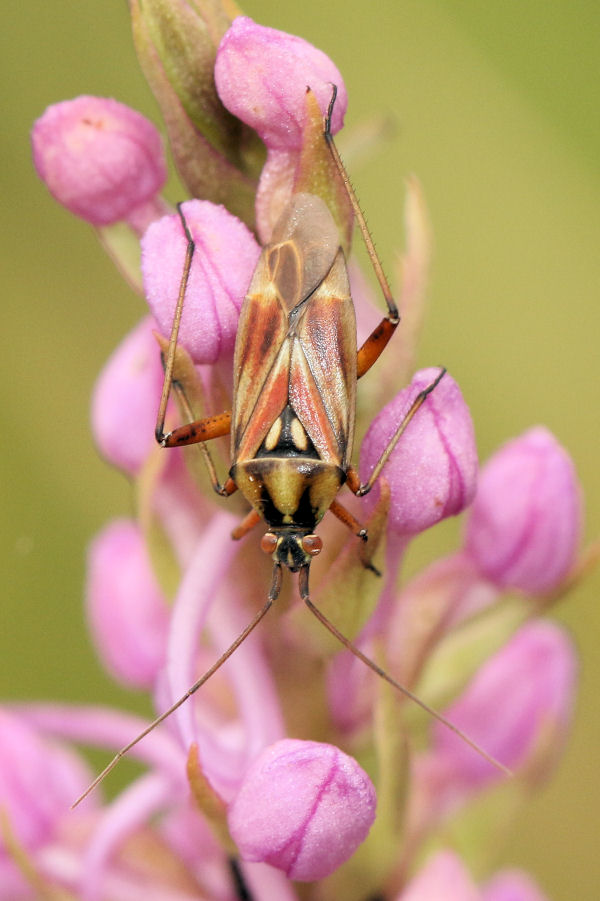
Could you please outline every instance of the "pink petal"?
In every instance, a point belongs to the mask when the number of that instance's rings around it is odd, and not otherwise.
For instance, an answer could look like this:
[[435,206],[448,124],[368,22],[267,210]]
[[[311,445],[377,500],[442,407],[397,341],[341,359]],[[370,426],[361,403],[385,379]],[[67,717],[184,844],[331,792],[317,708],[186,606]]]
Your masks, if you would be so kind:
[[158,345],[152,333],[156,327],[151,317],[146,317],[123,341],[110,358],[97,380],[92,401],[92,428],[98,448],[108,461],[131,475],[137,474],[155,445],[154,432],[158,407],[163,381],[163,373]]
[[549,901],[548,897],[543,893],[528,874],[518,870],[505,870],[498,873],[483,887],[482,896],[482,901]]
[[122,682],[142,688],[152,687],[165,658],[169,613],[165,600],[155,579],[139,527],[130,520],[118,520],[106,527],[90,546],[88,565],[87,606],[93,640],[106,667]]
[[480,901],[480,894],[464,863],[453,851],[441,851],[428,860],[422,869],[413,879],[396,901]]
[[53,840],[63,819],[69,816],[69,806],[90,780],[90,770],[74,752],[45,736],[42,731],[29,724],[26,718],[7,710],[0,710],[0,806],[6,815],[17,840],[29,851],[33,851],[46,842]]
[[[108,889],[108,879],[112,858],[122,854],[125,841],[134,833],[146,825],[148,821],[178,800],[180,804],[186,795],[177,798],[172,784],[162,774],[152,773],[140,778],[119,795],[106,810],[85,849],[82,862],[81,892],[85,901],[101,901],[109,896]],[[148,877],[142,872],[137,874],[141,889]],[[169,898],[165,892],[165,901]],[[132,867],[134,873],[137,868]]]

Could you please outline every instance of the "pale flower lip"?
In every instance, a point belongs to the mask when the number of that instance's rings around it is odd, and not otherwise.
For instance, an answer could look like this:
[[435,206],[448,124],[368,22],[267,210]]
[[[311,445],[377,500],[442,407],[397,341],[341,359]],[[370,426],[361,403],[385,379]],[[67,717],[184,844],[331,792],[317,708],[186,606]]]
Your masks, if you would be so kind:
[[128,218],[140,207],[156,197],[166,181],[167,173],[162,140],[156,127],[140,113],[113,99],[82,95],[78,98],[51,105],[35,123],[32,132],[33,157],[36,170],[56,200],[76,215],[97,226],[107,225]]
[[[236,651],[223,669],[235,703],[234,710],[228,718],[216,712],[201,692],[175,712],[169,724],[186,756],[192,744],[197,743],[202,752],[202,768],[211,784],[226,802],[234,795],[249,764],[264,748],[286,734],[273,676],[259,635],[255,631]],[[158,707],[163,710],[184,694],[197,676],[199,638],[205,630],[210,637],[210,657],[204,668],[208,668],[234,640],[248,623],[248,615],[239,592],[223,585],[238,549],[229,536],[237,521],[232,515],[223,512],[212,516],[197,542],[175,596],[167,636],[166,664]]]
[[46,865],[41,884],[47,877],[49,886],[64,875],[60,854],[69,857],[68,825],[74,831],[81,830],[85,835],[85,826],[100,810],[99,798],[91,799],[87,811],[71,814],[69,806],[76,794],[82,790],[89,781],[91,772],[84,760],[70,747],[51,738],[16,709],[0,708],[0,805],[3,820],[0,847],[0,898],[4,901],[33,897],[30,884],[16,864],[12,842],[18,844],[23,859],[42,861],[46,855]]
[[[51,837],[57,819],[67,815],[68,808],[76,793],[85,787],[90,775],[90,768],[69,748],[52,741],[17,711],[0,708],[0,801],[2,808],[8,816],[19,840],[25,844],[33,846]],[[98,798],[89,804],[93,810],[98,807]]]

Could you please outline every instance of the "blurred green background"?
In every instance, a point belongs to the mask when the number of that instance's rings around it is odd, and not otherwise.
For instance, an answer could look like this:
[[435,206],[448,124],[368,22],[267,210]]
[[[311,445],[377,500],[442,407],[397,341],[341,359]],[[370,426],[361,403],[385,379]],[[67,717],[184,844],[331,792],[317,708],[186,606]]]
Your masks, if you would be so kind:
[[[353,168],[354,181],[388,272],[401,242],[404,175],[415,172],[423,182],[436,240],[429,315],[420,356],[421,364],[444,363],[460,383],[474,416],[482,460],[506,439],[537,423],[545,423],[573,455],[586,493],[586,539],[600,534],[598,342],[600,338],[600,11],[596,0],[527,0],[487,3],[476,0],[395,0],[374,2],[248,0],[244,10],[258,21],[299,34],[329,53],[344,75],[351,100],[346,124],[352,129],[376,113],[392,116],[397,130],[370,162]],[[89,396],[98,371],[123,334],[141,316],[142,308],[101,252],[91,229],[56,206],[32,170],[28,137],[30,125],[49,103],[85,92],[116,97],[158,120],[154,102],[140,75],[131,42],[126,2],[35,2],[12,7],[12,29],[4,19],[1,60],[4,96],[0,171],[5,228],[2,244],[3,330],[2,627],[0,631],[1,696],[120,703],[140,709],[140,701],[117,690],[101,672],[86,635],[81,606],[85,551],[90,538],[109,518],[131,511],[132,497],[128,482],[97,459],[88,429]],[[597,697],[600,679],[598,573],[575,591],[557,613],[574,635],[582,656],[582,683],[573,736],[556,777],[521,816],[497,862],[527,866],[555,901],[597,901],[600,876],[598,845],[600,718]],[[413,567],[454,544],[458,526],[453,524],[428,534],[412,558]],[[173,182],[169,199],[182,199]]]

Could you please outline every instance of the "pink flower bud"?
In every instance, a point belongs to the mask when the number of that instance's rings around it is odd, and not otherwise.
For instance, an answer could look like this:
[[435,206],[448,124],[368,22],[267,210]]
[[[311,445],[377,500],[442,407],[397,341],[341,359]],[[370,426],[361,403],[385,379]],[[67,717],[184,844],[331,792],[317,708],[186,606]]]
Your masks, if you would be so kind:
[[494,456],[482,470],[477,496],[468,520],[466,536],[466,549],[486,577],[500,587],[514,587],[531,594],[541,594],[556,588],[564,578],[574,561],[581,525],[581,499],[573,463],[565,451],[545,428],[537,427],[505,445]]
[[[445,716],[490,754],[512,770],[519,770],[533,759],[540,772],[554,761],[564,742],[573,706],[577,667],[574,649],[565,632],[551,622],[540,620],[522,627],[506,645],[482,666],[461,697],[445,712]],[[434,752],[447,766],[448,780],[458,792],[479,787],[501,778],[501,774],[453,733],[439,724],[434,725]]]
[[168,610],[151,568],[141,533],[135,523],[119,519],[111,524],[94,539],[89,551],[87,585],[87,608],[94,643],[104,664],[121,682],[141,688],[151,687],[164,660],[169,617]]
[[332,94],[332,83],[338,87],[338,93],[333,115],[332,132],[336,133],[341,128],[347,105],[347,97],[341,74],[331,60],[322,52],[300,38],[274,29],[258,25],[249,18],[240,17],[235,19],[223,38],[218,50],[215,67],[215,81],[220,98],[229,111],[256,131],[270,150],[296,150],[301,148],[306,109],[305,100],[306,88],[310,87],[317,97],[322,112],[326,113]]
[[484,886],[481,895],[482,901],[548,901],[547,896],[543,894],[528,874],[518,870],[506,870],[498,873]]
[[[179,339],[196,363],[215,363],[221,355],[233,352],[240,308],[257,262],[260,249],[250,231],[223,207],[207,202],[193,200],[183,204],[183,213],[196,245],[186,292]],[[179,215],[159,219],[149,227],[142,241],[142,267],[146,297],[162,333],[169,337],[181,282],[187,243]]]
[[[389,528],[398,534],[409,536],[416,534],[448,516],[458,514],[470,503],[475,493],[477,470],[477,457],[473,427],[469,411],[456,382],[447,373],[427,398],[399,440],[382,473],[391,488],[391,506]],[[417,394],[429,386],[439,374],[438,368],[418,371],[409,386],[398,394],[373,421],[363,441],[361,449],[360,473],[363,481],[368,478]],[[368,512],[374,505],[376,496],[366,495],[365,504]]]
[[429,859],[419,873],[415,876],[406,889],[396,901],[455,901],[480,901],[480,894],[464,863],[454,852],[446,851],[441,851]]
[[80,97],[50,106],[34,125],[32,132],[33,157],[36,170],[56,200],[76,215],[97,226],[106,225],[128,218],[139,207],[155,198],[166,181],[166,166],[161,138],[155,126],[139,113],[114,100],[89,96]]
[[285,739],[270,746],[256,759],[247,772],[238,794],[230,806],[228,813],[229,828],[244,860],[265,862],[284,871],[291,880],[310,881],[325,878],[350,857],[367,835],[375,817],[376,797],[371,781],[355,760],[331,745],[316,742]]
[[152,332],[155,327],[153,320],[148,315],[125,339],[112,355],[97,380],[92,401],[92,426],[94,437],[100,451],[109,462],[131,475],[137,474],[155,443],[154,432],[158,406],[163,380],[163,370],[161,365],[159,348]]

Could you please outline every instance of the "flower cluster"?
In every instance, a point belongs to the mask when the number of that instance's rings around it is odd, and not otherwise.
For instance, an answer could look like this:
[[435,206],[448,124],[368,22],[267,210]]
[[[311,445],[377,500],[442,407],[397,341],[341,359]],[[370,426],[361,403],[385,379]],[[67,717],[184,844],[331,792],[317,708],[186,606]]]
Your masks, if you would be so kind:
[[[338,899],[542,901],[542,892],[523,873],[501,872],[477,886],[467,868],[487,862],[501,824],[552,769],[568,730],[578,670],[573,647],[563,629],[541,617],[575,574],[582,511],[571,459],[547,430],[539,426],[508,443],[478,472],[473,424],[457,383],[446,374],[411,421],[370,495],[346,506],[369,530],[368,550],[331,515],[322,522],[323,552],[312,566],[311,601],[357,648],[486,751],[483,757],[442,722],[433,720],[350,653],[295,600],[296,580],[290,574],[273,609],[193,697],[131,750],[148,770],[110,803],[100,786],[73,811],[67,809],[93,778],[71,742],[119,750],[148,725],[115,710],[39,705],[2,712],[0,899],[47,897],[149,901]],[[158,713],[168,708],[233,644],[268,597],[270,570],[253,535],[237,543],[230,536],[247,511],[237,499],[216,500],[197,448],[160,449],[152,438],[163,380],[160,347],[166,349],[188,246],[181,219],[161,195],[166,170],[161,139],[151,122],[114,100],[82,97],[50,107],[33,127],[35,168],[57,200],[93,225],[118,265],[145,296],[151,310],[109,359],[94,393],[91,422],[99,449],[135,486],[138,516],[109,524],[89,548],[87,614],[99,656],[116,681],[151,693]],[[343,250],[349,251],[353,212],[322,135],[323,119],[336,85],[331,132],[341,129],[347,100],[342,77],[328,57],[302,40],[227,14],[216,0],[185,4],[175,0],[131,1],[134,35],[142,67],[161,108],[175,164],[192,198],[181,209],[196,246],[187,285],[174,371],[185,410],[167,407],[167,428],[187,417],[214,417],[231,407],[233,356],[239,310],[264,244],[293,193],[318,195],[333,212]],[[412,326],[419,321],[427,257],[426,219],[418,185],[408,182],[401,310]],[[420,531],[469,507],[462,547],[398,587],[404,552]],[[439,373],[424,369],[370,423],[360,449],[360,476],[367,481],[408,408]],[[382,393],[406,376],[414,354],[413,327],[377,365]],[[349,267],[360,338],[379,321],[358,271]],[[218,472],[227,471],[227,450],[215,439],[212,455]],[[490,757],[512,770],[510,785]],[[359,429],[368,415],[358,406]]]

